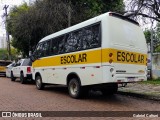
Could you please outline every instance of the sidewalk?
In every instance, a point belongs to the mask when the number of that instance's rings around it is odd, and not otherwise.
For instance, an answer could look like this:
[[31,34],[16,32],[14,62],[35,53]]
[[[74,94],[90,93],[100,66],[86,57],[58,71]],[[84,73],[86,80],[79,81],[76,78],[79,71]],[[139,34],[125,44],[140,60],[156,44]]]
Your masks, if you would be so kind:
[[118,90],[118,94],[120,94],[125,95],[138,97],[143,98],[149,99],[153,100],[160,101],[160,85],[145,84],[139,83],[128,83],[126,87],[120,87]]

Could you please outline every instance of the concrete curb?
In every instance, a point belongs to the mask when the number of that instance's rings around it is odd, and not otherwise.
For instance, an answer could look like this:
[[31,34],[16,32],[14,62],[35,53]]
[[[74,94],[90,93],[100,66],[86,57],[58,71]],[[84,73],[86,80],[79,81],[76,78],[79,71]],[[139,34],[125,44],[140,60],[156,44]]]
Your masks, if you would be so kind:
[[131,96],[139,98],[147,99],[156,101],[160,101],[160,96],[153,95],[147,94],[139,93],[132,91],[127,92],[125,91],[118,91],[117,94],[129,96]]

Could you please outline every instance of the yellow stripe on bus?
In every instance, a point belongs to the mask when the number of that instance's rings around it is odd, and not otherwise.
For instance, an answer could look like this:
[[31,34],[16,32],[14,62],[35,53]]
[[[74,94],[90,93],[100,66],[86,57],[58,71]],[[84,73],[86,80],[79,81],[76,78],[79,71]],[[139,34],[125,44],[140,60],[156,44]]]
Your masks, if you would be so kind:
[[[105,49],[101,50],[102,49],[90,51],[85,51],[73,53],[66,54],[55,56],[48,57],[39,59],[37,60],[33,63],[33,67],[37,67],[54,66],[64,66],[69,65],[84,64],[101,63],[107,63],[111,60],[113,61],[112,63],[132,64],[146,65],[147,61],[147,56],[146,54],[142,54],[140,53],[127,51],[123,50],[111,49],[107,48],[109,49]],[[113,54],[112,57],[109,57],[110,52],[111,53]]]
[[[112,49],[104,49],[103,48],[102,53],[103,58],[102,56],[102,62],[110,62],[108,61],[112,59],[113,61],[113,63],[117,63],[128,64],[133,64],[146,65],[147,61],[147,54],[138,53],[136,52],[132,52],[124,50]],[[113,54],[112,57],[109,57],[109,54],[111,53]]]
[[77,53],[65,54],[59,56],[55,56],[46,58],[42,58],[38,60],[37,60],[33,63],[33,67],[37,67],[50,66],[64,66],[69,65],[84,64],[96,63],[100,63],[101,61],[101,50],[94,50],[92,51],[81,52]]

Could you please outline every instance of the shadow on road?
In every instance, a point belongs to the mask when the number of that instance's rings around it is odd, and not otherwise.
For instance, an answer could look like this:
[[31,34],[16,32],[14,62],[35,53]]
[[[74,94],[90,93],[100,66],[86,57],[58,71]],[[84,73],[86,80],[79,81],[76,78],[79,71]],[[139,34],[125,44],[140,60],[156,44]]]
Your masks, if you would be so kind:
[[[35,85],[35,81],[31,80],[27,80],[29,81],[26,81],[26,83],[22,85]],[[21,84],[20,81],[20,79],[16,79],[15,81],[11,81],[14,82]],[[10,81],[10,78],[9,79]]]
[[[88,93],[88,95],[83,97],[83,98],[80,99],[83,100],[97,100],[100,101],[98,100],[103,101],[107,102],[106,101],[118,102],[122,101],[117,97],[117,94],[113,95],[108,95],[104,96],[100,91],[94,91],[90,90]],[[66,96],[66,94],[69,98],[68,89],[66,86],[55,85],[51,85],[49,86],[45,86],[44,90],[46,91],[55,93],[59,94],[63,95],[62,94]]]

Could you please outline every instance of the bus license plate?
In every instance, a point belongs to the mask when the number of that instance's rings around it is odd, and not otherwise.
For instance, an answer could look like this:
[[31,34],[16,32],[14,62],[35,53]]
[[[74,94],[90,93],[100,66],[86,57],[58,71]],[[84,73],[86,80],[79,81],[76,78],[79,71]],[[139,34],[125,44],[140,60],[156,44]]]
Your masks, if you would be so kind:
[[127,77],[128,81],[135,81],[135,77],[128,77],[128,79]]

